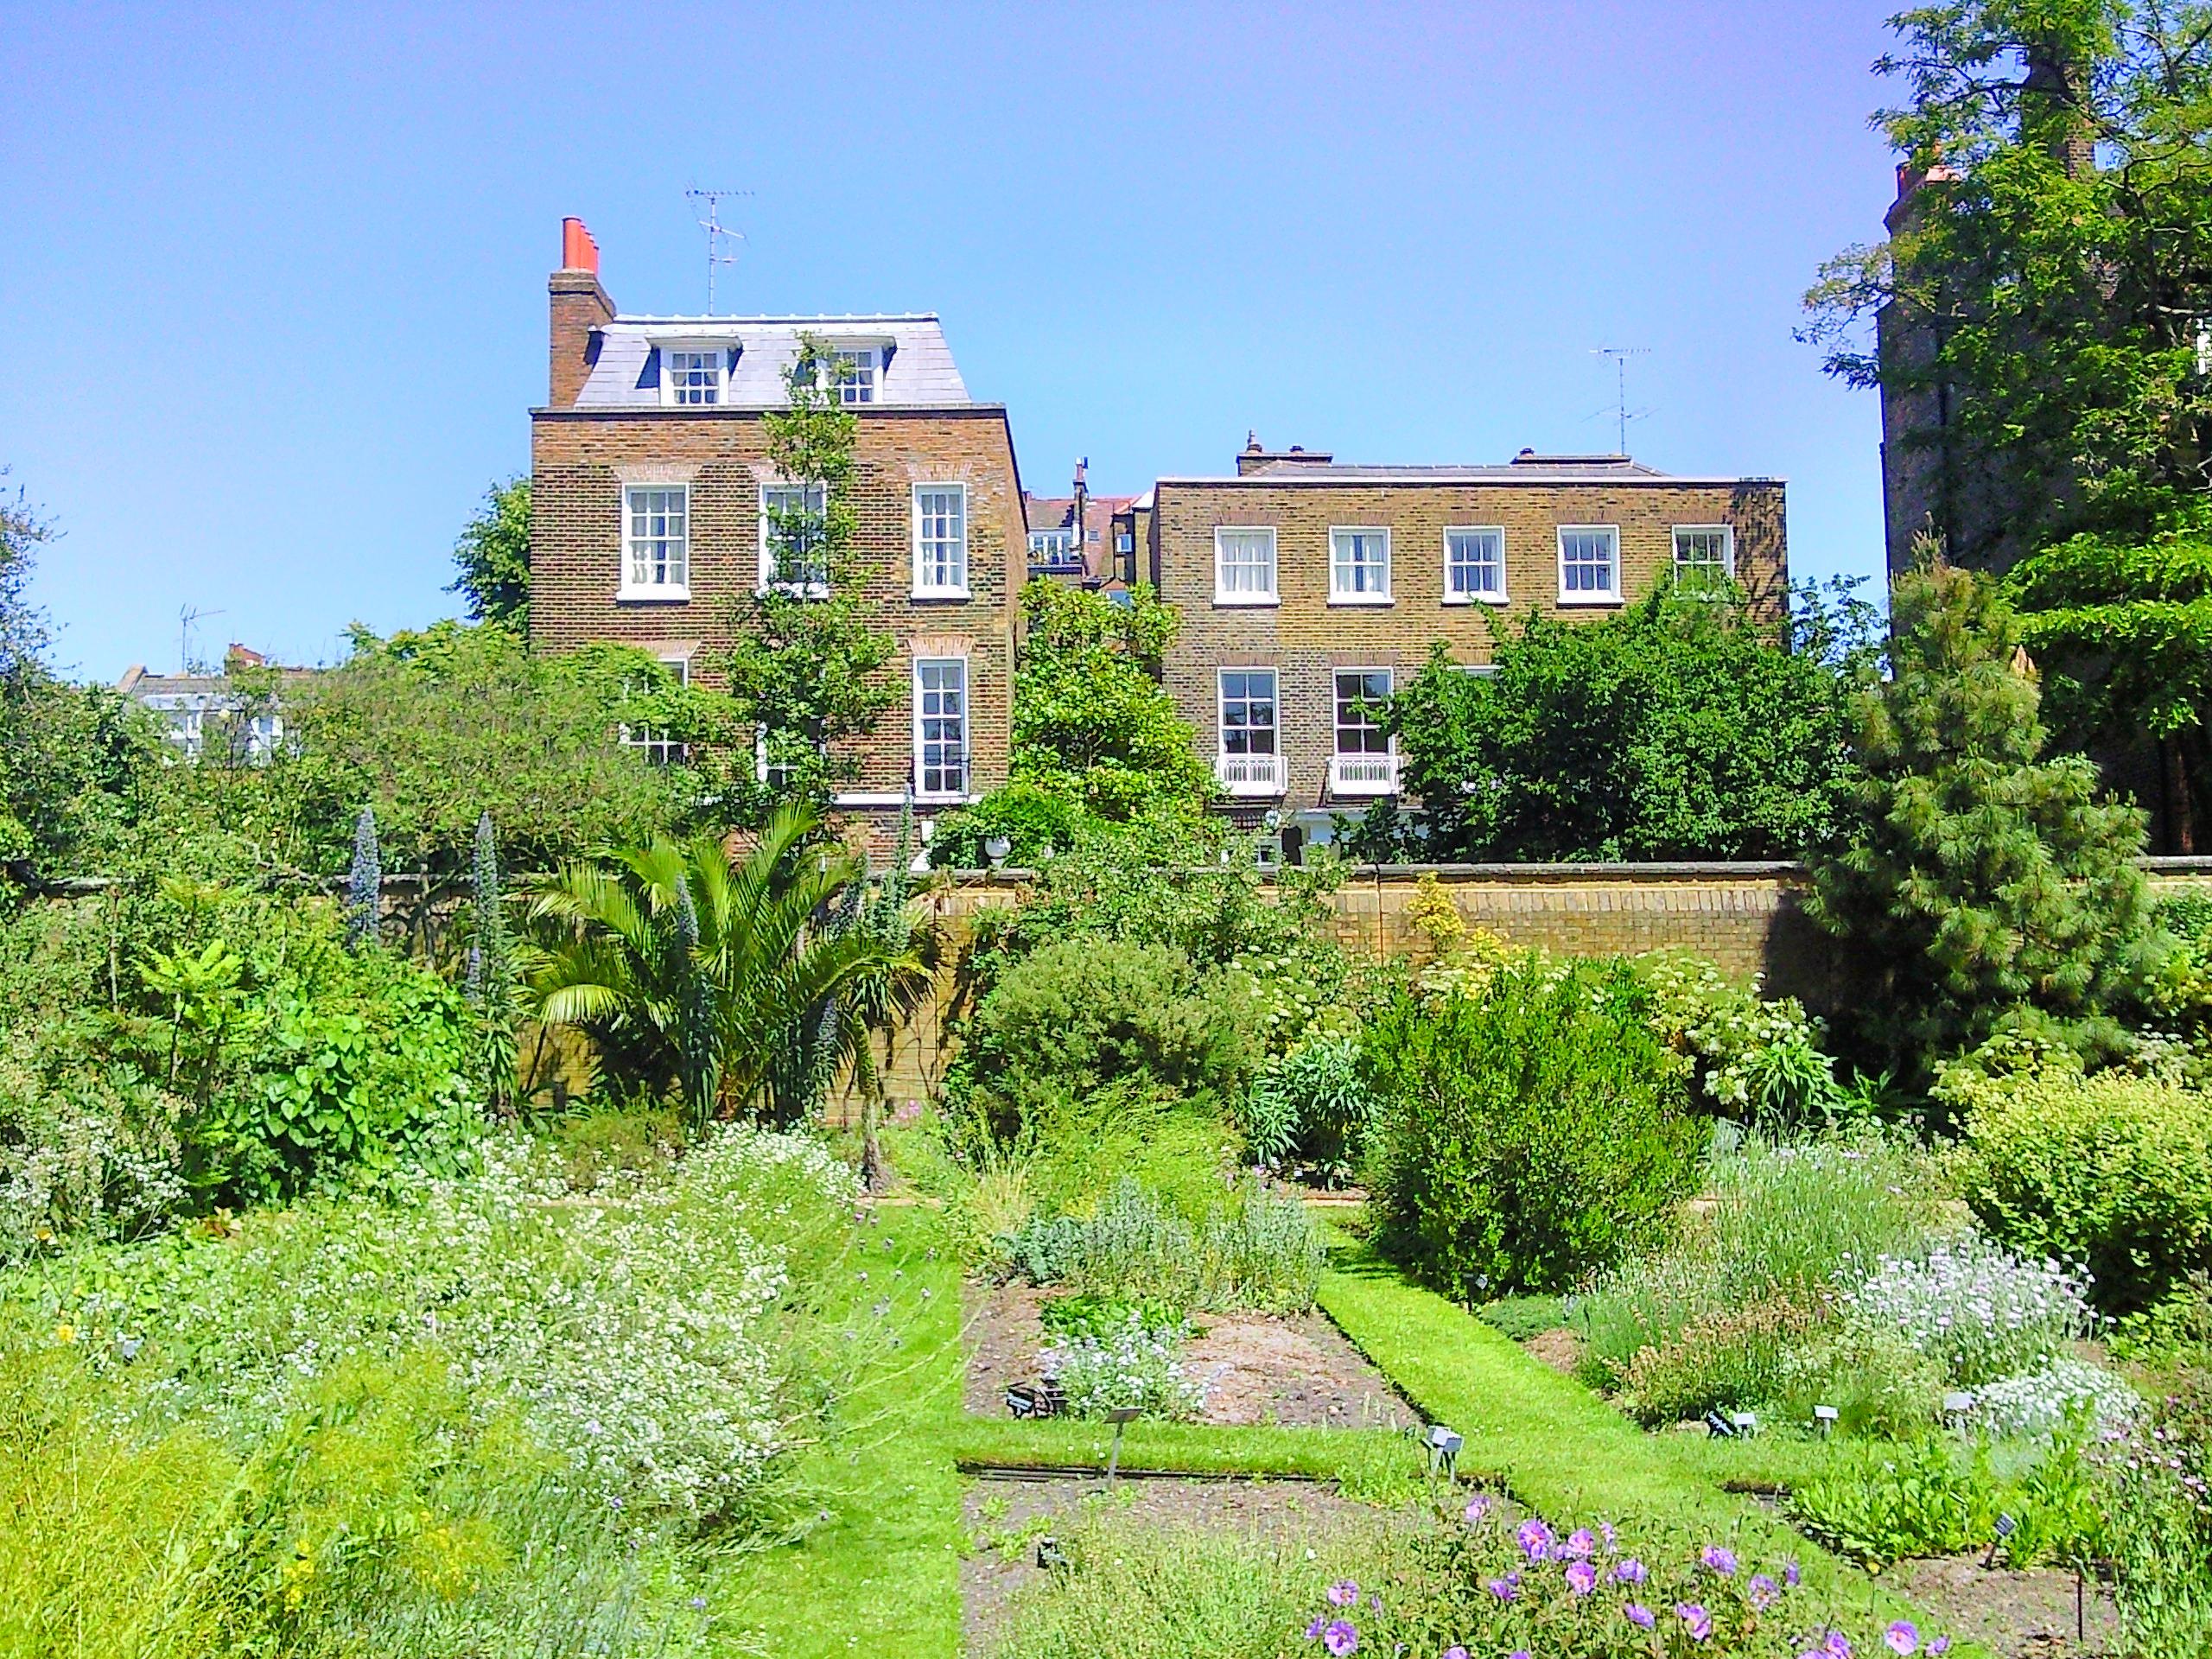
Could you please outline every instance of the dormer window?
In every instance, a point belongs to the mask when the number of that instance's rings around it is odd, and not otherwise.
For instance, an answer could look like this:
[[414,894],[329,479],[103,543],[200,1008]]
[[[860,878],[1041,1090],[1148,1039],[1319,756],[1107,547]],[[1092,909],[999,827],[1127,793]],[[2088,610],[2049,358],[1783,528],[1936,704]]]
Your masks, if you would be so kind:
[[1046,569],[1081,569],[1082,560],[1077,551],[1072,530],[1063,528],[1028,532],[1029,562],[1033,567]]
[[846,404],[864,404],[875,403],[880,352],[874,346],[835,350],[831,353],[831,362],[840,401]]
[[664,404],[686,407],[717,406],[726,400],[726,353],[722,346],[710,343],[683,343],[662,346],[661,387]]

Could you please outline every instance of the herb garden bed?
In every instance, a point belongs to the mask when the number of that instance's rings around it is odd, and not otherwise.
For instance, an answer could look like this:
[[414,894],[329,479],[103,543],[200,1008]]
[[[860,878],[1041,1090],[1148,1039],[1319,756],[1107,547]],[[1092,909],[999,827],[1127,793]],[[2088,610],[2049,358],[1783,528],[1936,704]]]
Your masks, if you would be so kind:
[[[1316,1313],[1285,1316],[1237,1313],[1196,1315],[1197,1333],[1182,1349],[1185,1376],[1206,1387],[1205,1406],[1197,1421],[1211,1425],[1405,1428],[1419,1423],[1420,1415],[1325,1316]],[[969,1286],[966,1322],[970,1353],[965,1383],[965,1408],[978,1415],[1005,1416],[1007,1388],[1039,1378],[1050,1341],[1039,1314],[1047,1294],[1018,1282],[995,1287]]]
[[1065,1548],[1077,1531],[1088,1532],[1100,1523],[1147,1529],[1181,1529],[1279,1541],[1305,1536],[1318,1544],[1353,1529],[1373,1527],[1385,1512],[1339,1495],[1330,1484],[1307,1479],[1196,1478],[1152,1474],[1106,1486],[1097,1476],[1071,1477],[997,1468],[970,1485],[964,1501],[964,1518],[972,1545],[960,1564],[963,1630],[969,1655],[989,1656],[1015,1596],[1044,1582],[1050,1569],[1039,1564],[1041,1542]]
[[1960,1637],[1984,1643],[2002,1659],[2053,1659],[2059,1656],[2102,1655],[2114,1650],[2120,1623],[2109,1587],[2092,1579],[2086,1585],[2082,1609],[2085,1639],[2076,1641],[2075,1580],[2072,1573],[2056,1568],[1984,1569],[1979,1554],[1900,1562],[1895,1572],[1901,1589],[1919,1606]]

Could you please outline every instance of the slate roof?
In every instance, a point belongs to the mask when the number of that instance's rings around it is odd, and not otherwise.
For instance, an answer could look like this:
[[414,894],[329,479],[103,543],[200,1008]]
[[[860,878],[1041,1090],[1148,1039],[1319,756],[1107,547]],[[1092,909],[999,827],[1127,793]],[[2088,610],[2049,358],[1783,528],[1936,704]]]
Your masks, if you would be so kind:
[[1169,484],[1239,484],[1354,485],[1363,484],[1637,485],[1717,485],[1779,483],[1782,480],[1756,476],[1706,476],[1669,474],[1624,455],[1527,455],[1510,462],[1492,464],[1369,464],[1281,460],[1245,475],[1173,477],[1160,480]]
[[785,402],[784,375],[798,354],[799,334],[814,333],[834,347],[887,346],[888,359],[879,371],[874,407],[961,407],[972,403],[935,314],[778,317],[619,315],[602,327],[600,353],[576,399],[577,408],[656,407],[661,404],[658,346],[664,343],[718,343],[736,353],[721,407],[743,409],[778,407]]

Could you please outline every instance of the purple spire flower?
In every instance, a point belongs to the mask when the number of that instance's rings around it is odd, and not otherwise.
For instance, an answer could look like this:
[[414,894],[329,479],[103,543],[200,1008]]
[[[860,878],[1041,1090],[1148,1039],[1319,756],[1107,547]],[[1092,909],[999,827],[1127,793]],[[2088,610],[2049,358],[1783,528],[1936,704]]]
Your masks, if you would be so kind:
[[1516,1536],[1522,1552],[1531,1562],[1541,1561],[1549,1558],[1554,1550],[1554,1535],[1546,1523],[1540,1519],[1532,1519],[1523,1522],[1517,1530]]
[[1596,1551],[1596,1537],[1587,1528],[1580,1528],[1572,1532],[1560,1546],[1559,1554],[1562,1560],[1579,1560],[1586,1559]]
[[1765,1611],[1779,1602],[1783,1594],[1782,1588],[1771,1576],[1762,1573],[1752,1575],[1747,1584],[1747,1601],[1755,1611]]
[[1700,1559],[1705,1567],[1720,1576],[1732,1576],[1737,1570],[1738,1563],[1735,1554],[1725,1547],[1715,1545],[1707,1545],[1701,1549]]
[[1900,1619],[1891,1623],[1884,1632],[1884,1641],[1891,1651],[1899,1656],[1913,1655],[1919,1648],[1919,1631],[1910,1620]]
[[1624,1616],[1640,1628],[1649,1631],[1656,1626],[1656,1617],[1650,1610],[1631,1600],[1623,1606]]
[[1325,1630],[1321,1639],[1325,1649],[1335,1659],[1343,1659],[1356,1651],[1358,1646],[1358,1637],[1356,1628],[1346,1620],[1338,1619],[1331,1622]]
[[1344,1580],[1331,1584],[1325,1593],[1327,1600],[1332,1605],[1341,1608],[1357,1605],[1361,1592],[1356,1580]]
[[1713,1627],[1712,1618],[1707,1609],[1700,1603],[1676,1604],[1675,1611],[1685,1627],[1686,1632],[1694,1641],[1703,1642],[1711,1637]]
[[1599,1577],[1597,1568],[1587,1560],[1576,1560],[1569,1564],[1565,1570],[1565,1580],[1572,1592],[1578,1597],[1586,1596],[1594,1591]]
[[1625,1584],[1640,1585],[1648,1578],[1648,1570],[1637,1558],[1629,1557],[1614,1565],[1612,1575],[1616,1581]]

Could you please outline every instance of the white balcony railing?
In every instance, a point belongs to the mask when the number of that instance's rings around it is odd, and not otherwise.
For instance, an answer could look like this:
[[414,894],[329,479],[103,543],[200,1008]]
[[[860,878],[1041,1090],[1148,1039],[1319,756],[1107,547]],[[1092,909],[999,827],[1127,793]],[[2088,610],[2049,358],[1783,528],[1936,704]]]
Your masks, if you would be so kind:
[[1285,790],[1285,769],[1281,755],[1249,753],[1225,753],[1217,756],[1216,766],[1217,777],[1223,788],[1232,796],[1277,796]]
[[1336,754],[1331,760],[1330,787],[1332,796],[1378,796],[1395,793],[1398,786],[1398,758],[1393,753]]

